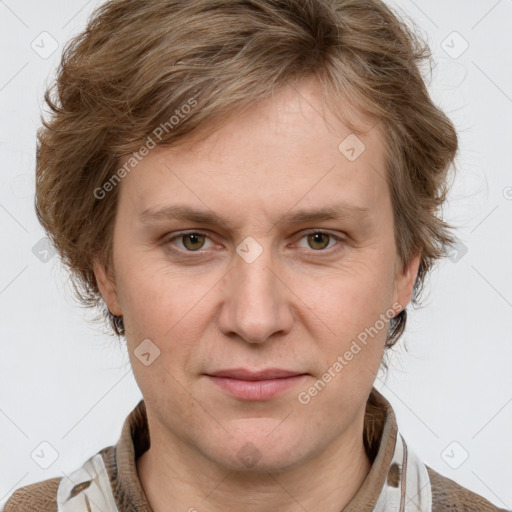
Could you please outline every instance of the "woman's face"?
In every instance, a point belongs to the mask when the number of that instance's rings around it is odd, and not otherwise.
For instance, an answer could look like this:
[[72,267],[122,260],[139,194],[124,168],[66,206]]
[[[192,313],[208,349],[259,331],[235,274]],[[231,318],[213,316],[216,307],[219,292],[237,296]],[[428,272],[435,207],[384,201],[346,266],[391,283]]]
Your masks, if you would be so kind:
[[[417,257],[405,271],[400,271],[394,240],[392,206],[384,170],[384,150],[377,125],[356,140],[323,104],[317,81],[305,80],[297,88],[285,87],[272,98],[256,105],[195,144],[154,149],[122,180],[114,232],[114,267],[111,282],[96,261],[96,273],[103,296],[112,313],[123,316],[131,364],[146,404],[152,438],[186,449],[227,469],[285,470],[312,459],[337,442],[361,438],[365,405],[381,361],[389,319],[408,304],[417,271]],[[243,383],[238,379],[211,376],[221,370],[244,369],[251,372],[278,368],[300,375],[280,381]]]

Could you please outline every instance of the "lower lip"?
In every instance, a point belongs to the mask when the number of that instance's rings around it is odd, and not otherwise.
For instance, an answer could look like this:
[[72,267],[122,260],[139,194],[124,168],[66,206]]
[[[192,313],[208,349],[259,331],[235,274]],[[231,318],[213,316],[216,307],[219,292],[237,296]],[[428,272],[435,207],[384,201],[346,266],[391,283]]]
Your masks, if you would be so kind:
[[248,400],[268,400],[293,387],[306,377],[306,375],[298,375],[290,377],[275,379],[252,381],[240,380],[232,378],[208,376],[211,381],[228,393],[237,398]]

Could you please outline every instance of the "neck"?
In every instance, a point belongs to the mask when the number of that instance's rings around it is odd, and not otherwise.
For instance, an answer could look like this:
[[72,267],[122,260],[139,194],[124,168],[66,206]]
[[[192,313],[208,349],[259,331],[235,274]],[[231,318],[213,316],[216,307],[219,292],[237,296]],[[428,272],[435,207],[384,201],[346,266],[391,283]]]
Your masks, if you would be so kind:
[[343,437],[335,440],[323,452],[293,468],[280,473],[249,471],[234,472],[219,466],[190,447],[171,438],[161,430],[151,425],[151,447],[136,460],[138,475],[153,512],[215,512],[241,509],[247,512],[268,512],[278,510],[285,512],[311,511],[339,512],[352,500],[370,470],[371,464],[364,447],[362,434],[364,415],[345,432]]

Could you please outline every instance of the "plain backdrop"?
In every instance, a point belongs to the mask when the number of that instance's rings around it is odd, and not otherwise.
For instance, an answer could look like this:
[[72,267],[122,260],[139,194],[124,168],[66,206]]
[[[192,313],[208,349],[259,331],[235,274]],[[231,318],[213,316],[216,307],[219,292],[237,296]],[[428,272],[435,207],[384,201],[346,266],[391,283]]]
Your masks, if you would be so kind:
[[[444,217],[458,227],[459,248],[433,271],[426,290],[424,308],[409,311],[408,331],[393,352],[388,379],[376,381],[376,386],[393,404],[401,433],[421,459],[435,470],[483,496],[502,508],[512,509],[512,444],[510,437],[512,423],[512,197],[511,131],[512,103],[512,0],[430,0],[426,2],[404,0],[388,2],[411,20],[430,43],[436,64],[427,77],[432,96],[455,123],[461,140],[456,176]],[[0,212],[1,239],[0,306],[0,503],[17,488],[44,479],[68,474],[101,448],[117,443],[124,419],[141,398],[123,344],[102,331],[73,300],[67,276],[58,259],[45,245],[44,233],[34,214],[35,131],[39,127],[43,89],[57,66],[64,43],[85,27],[87,17],[101,1],[76,1],[0,0],[1,73],[0,80],[1,133]]]

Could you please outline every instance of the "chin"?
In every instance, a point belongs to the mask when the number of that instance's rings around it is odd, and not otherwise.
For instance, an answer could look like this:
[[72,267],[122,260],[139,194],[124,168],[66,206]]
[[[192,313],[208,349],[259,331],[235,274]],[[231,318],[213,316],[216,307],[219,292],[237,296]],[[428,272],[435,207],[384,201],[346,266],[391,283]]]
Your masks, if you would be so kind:
[[[217,463],[232,471],[273,472],[282,472],[291,469],[302,461],[304,446],[300,436],[289,428],[284,427],[285,421],[268,418],[245,420],[243,425],[237,425],[237,429],[226,428],[233,437],[229,437],[225,445],[215,443],[210,449],[214,451],[211,458]],[[278,435],[278,429],[282,429]]]

